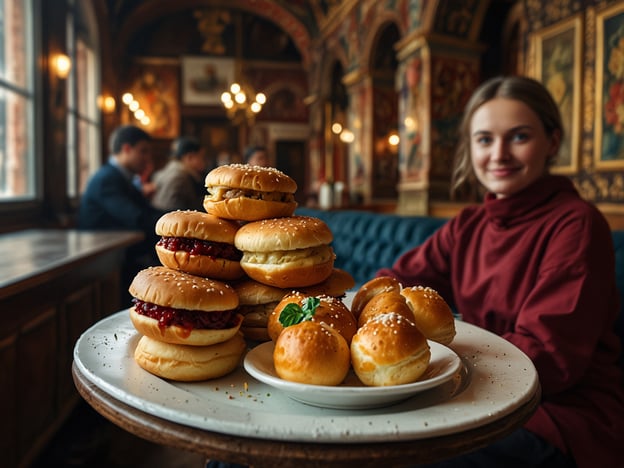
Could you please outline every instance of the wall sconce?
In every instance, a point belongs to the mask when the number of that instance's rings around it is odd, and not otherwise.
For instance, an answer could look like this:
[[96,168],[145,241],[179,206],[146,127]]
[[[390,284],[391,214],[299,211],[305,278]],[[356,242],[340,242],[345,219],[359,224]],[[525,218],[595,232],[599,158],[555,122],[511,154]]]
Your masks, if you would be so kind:
[[116,107],[116,103],[115,98],[109,95],[99,95],[97,101],[98,106],[104,114],[108,114],[113,113]]
[[71,69],[71,59],[67,55],[59,53],[55,55],[52,59],[52,65],[58,78],[63,79],[67,78]]

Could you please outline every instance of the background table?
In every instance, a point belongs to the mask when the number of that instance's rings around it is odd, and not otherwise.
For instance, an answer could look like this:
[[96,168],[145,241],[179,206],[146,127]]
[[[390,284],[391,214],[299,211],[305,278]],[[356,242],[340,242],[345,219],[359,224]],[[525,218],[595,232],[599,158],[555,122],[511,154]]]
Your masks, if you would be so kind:
[[381,463],[398,466],[438,460],[483,446],[511,432],[529,418],[539,404],[540,390],[535,369],[527,357],[508,342],[474,326],[457,321],[458,334],[451,347],[461,358],[464,364],[456,379],[397,404],[376,410],[334,410],[312,407],[296,402],[250,377],[242,368],[221,379],[195,384],[166,382],[144,371],[131,358],[138,336],[131,324],[126,310],[97,324],[82,336],[75,349],[73,372],[75,384],[83,398],[105,417],[128,431],[151,441],[204,454],[208,458],[247,464],[257,467],[322,466],[377,466]]

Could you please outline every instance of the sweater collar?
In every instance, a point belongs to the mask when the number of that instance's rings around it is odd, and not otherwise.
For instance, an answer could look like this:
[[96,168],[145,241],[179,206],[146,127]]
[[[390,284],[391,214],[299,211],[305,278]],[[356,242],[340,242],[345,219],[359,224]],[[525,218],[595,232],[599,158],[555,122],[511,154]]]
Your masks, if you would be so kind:
[[510,227],[527,221],[543,215],[545,211],[549,210],[548,201],[561,192],[569,192],[577,194],[573,184],[568,178],[561,176],[545,175],[523,190],[509,197],[497,199],[493,193],[487,193],[484,202],[486,217],[498,227]]

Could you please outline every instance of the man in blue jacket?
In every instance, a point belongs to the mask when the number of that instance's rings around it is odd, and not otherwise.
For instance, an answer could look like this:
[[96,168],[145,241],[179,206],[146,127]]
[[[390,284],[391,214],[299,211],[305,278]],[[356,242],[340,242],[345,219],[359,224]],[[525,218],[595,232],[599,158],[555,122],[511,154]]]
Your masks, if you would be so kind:
[[117,128],[112,134],[109,141],[111,155],[108,161],[90,179],[81,200],[78,218],[78,228],[86,230],[130,230],[141,231],[145,236],[142,242],[134,245],[127,250],[122,273],[122,293],[124,293],[134,276],[139,270],[148,266],[159,264],[154,247],[159,238],[155,233],[155,224],[163,212],[154,208],[134,182],[135,177],[142,172],[151,161],[151,136],[137,126],[125,125]]

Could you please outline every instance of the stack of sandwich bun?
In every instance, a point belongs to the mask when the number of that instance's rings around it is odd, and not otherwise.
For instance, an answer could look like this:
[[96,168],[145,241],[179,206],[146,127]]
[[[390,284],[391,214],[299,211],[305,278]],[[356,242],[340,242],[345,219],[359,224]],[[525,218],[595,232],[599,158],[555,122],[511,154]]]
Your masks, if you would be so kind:
[[[344,380],[350,367],[365,386],[386,386],[413,383],[421,377],[432,359],[428,340],[449,344],[455,336],[454,318],[451,309],[434,289],[418,286],[404,289],[394,278],[380,277],[365,284],[355,294],[351,310],[344,313],[333,306],[332,301],[299,293],[293,293],[284,297],[269,317],[269,334],[275,343],[273,361],[276,372],[283,379],[314,385],[338,385]],[[347,325],[350,321],[358,323],[355,329]],[[345,348],[349,365],[344,368]]]
[[221,282],[193,275],[162,266],[143,269],[134,278],[129,289],[134,298],[134,306],[130,311],[130,318],[137,331],[142,334],[134,353],[135,361],[147,371],[167,379],[183,381],[196,381],[219,377],[231,372],[237,366],[246,347],[245,341],[238,331],[243,319],[235,310],[238,305],[238,296],[231,287]]
[[285,295],[294,290],[309,290],[316,294],[325,294],[336,297],[342,296],[356,284],[350,274],[334,267],[335,256],[330,244],[333,239],[332,231],[321,219],[294,215],[296,184],[289,176],[274,168],[236,164],[215,167],[206,177],[205,183],[208,193],[204,200],[204,208],[209,214],[239,225],[233,240],[234,245],[241,256],[239,263],[244,273],[242,281],[230,283],[240,297],[240,312],[244,318],[241,330],[245,337],[257,341],[269,341],[267,329],[268,314]]
[[155,232],[162,237],[154,247],[162,266],[149,268],[138,273],[129,288],[135,302],[130,312],[133,325],[143,335],[135,351],[135,361],[146,370],[167,379],[188,381],[215,378],[230,372],[237,367],[246,347],[245,338],[255,341],[268,341],[268,316],[277,303],[290,292],[302,289],[318,294],[339,297],[354,286],[354,280],[348,273],[333,267],[335,257],[330,245],[332,233],[324,222],[315,218],[294,216],[296,183],[278,169],[238,164],[217,167],[207,175],[205,181],[207,192],[203,202],[206,212],[177,210],[164,214],[156,223]]

